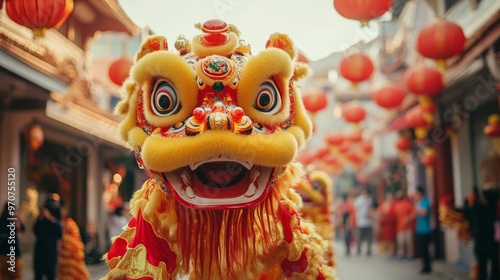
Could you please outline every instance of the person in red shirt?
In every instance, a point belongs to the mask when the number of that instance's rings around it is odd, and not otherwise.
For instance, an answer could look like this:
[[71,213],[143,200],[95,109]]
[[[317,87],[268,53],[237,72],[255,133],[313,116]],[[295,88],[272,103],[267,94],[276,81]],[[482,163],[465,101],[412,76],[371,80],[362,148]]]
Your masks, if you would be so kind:
[[354,198],[350,195],[344,195],[344,199],[343,203],[339,206],[338,211],[342,225],[343,231],[343,235],[346,248],[346,256],[350,256],[350,248],[353,243],[354,239],[354,231],[356,228],[356,211],[353,202]]
[[379,231],[377,237],[379,245],[379,251],[383,254],[391,256],[395,255],[396,231],[396,218],[394,208],[394,201],[392,193],[387,193],[384,201],[382,201],[377,210],[378,214]]
[[401,190],[395,191],[395,201],[394,208],[396,224],[397,253],[397,257],[403,259],[410,259],[414,257],[413,239],[414,217],[414,211],[415,211],[413,203],[405,196]]

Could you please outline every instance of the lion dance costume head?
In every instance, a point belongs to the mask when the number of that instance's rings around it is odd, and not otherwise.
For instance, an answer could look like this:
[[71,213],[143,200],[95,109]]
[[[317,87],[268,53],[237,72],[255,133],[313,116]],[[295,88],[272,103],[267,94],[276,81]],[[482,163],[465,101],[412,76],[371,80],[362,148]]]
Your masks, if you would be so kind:
[[121,135],[134,149],[138,164],[150,177],[134,195],[131,204],[133,217],[120,235],[115,238],[106,257],[110,270],[105,279],[175,279],[182,275],[189,275],[190,279],[334,279],[333,269],[326,264],[323,256],[327,244],[315,231],[313,225],[301,220],[299,209],[301,201],[293,188],[301,174],[300,168],[291,162],[311,134],[311,124],[305,112],[296,83],[307,74],[307,66],[296,62],[296,51],[292,42],[286,35],[277,33],[270,36],[264,51],[252,56],[248,45],[242,40],[236,27],[219,20],[211,20],[197,26],[203,33],[189,40],[180,35],[175,44],[176,52],[169,50],[166,38],[154,35],[145,41],[136,55],[130,76],[123,86],[124,97],[115,110],[124,118],[120,126]]
[[313,222],[317,231],[328,244],[328,248],[325,254],[325,258],[330,266],[334,266],[334,250],[333,246],[334,232],[334,225],[332,219],[334,214],[332,206],[333,202],[333,181],[328,173],[314,167],[306,169],[306,174],[302,180],[297,185],[297,191],[302,198],[303,204],[301,210],[303,219]]

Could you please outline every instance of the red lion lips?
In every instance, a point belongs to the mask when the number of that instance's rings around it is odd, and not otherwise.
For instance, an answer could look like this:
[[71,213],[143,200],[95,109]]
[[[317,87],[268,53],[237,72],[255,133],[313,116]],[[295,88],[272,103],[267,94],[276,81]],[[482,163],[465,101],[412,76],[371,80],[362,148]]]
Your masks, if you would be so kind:
[[239,161],[224,155],[220,155],[204,161],[196,163],[190,165],[176,170],[172,172],[164,172],[162,177],[168,188],[181,204],[191,208],[202,209],[227,209],[249,207],[260,203],[266,196],[269,190],[274,168],[258,166],[248,162]]

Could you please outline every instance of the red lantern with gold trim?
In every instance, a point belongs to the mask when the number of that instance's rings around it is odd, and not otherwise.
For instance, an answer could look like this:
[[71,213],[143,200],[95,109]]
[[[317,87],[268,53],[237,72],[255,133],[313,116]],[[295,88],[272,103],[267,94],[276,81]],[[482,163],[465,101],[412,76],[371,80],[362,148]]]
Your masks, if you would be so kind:
[[339,14],[346,18],[360,21],[362,26],[367,26],[369,21],[373,19],[377,18],[381,16],[391,8],[393,0],[334,0],[333,3],[335,8]]
[[432,148],[426,148],[424,151],[424,155],[423,155],[421,160],[423,165],[429,167],[431,167],[435,165],[437,161],[435,150]]
[[429,125],[429,124],[424,117],[424,111],[423,111],[421,106],[417,105],[410,109],[405,113],[405,119],[411,127],[415,128],[416,127],[426,126]]
[[128,56],[124,56],[119,59],[115,61],[110,65],[109,72],[109,77],[112,82],[119,86],[122,86],[123,82],[127,79],[129,75],[130,69],[133,65],[133,59]]
[[306,166],[313,163],[316,159],[316,155],[315,154],[308,151],[302,151],[297,157],[297,161],[301,163],[302,165]]
[[370,142],[365,141],[360,144],[360,148],[363,153],[366,154],[371,154],[373,150],[373,144]]
[[300,51],[299,50],[297,57],[297,61],[302,63],[309,64],[309,59]]
[[412,139],[407,136],[402,135],[397,139],[395,144],[397,149],[401,152],[406,152],[410,150],[412,148],[413,144]]
[[444,84],[443,77],[441,72],[432,67],[427,66],[423,64],[420,64],[409,69],[405,72],[404,79],[405,85],[408,91],[416,95],[427,96],[431,96],[438,95],[444,88]]
[[494,138],[495,137],[500,137],[500,115],[498,114],[493,114],[488,117],[488,123],[484,128],[484,133],[486,136]]
[[461,27],[454,23],[441,19],[426,26],[420,30],[417,37],[416,50],[423,56],[428,58],[435,59],[439,67],[444,68],[446,67],[446,60],[463,52],[466,40],[465,36]]
[[392,109],[400,106],[405,96],[404,90],[401,88],[393,85],[389,85],[380,89],[373,93],[372,97],[375,102],[380,106],[387,109]]
[[492,139],[493,143],[493,151],[496,155],[500,156],[500,114],[493,114],[488,117],[488,122],[486,126],[484,128],[484,134]]
[[363,158],[359,153],[359,152],[352,149],[350,149],[345,153],[345,157],[347,161],[353,165],[353,167],[358,168],[364,163],[364,159]]
[[331,131],[333,132],[329,132],[326,136],[325,139],[328,144],[332,146],[338,146],[342,144],[345,140],[345,139],[344,135],[339,132]]
[[306,110],[313,114],[314,114],[323,109],[327,107],[328,102],[327,97],[324,93],[311,93],[313,94],[308,94],[304,96],[303,97],[303,103]]
[[24,138],[28,147],[29,155],[29,164],[33,166],[36,162],[35,156],[35,152],[38,151],[43,144],[44,142],[44,133],[42,128],[35,120],[34,122],[30,124],[24,132]]
[[10,19],[18,24],[26,27],[32,29],[35,38],[44,36],[46,28],[57,28],[66,20],[73,10],[74,5],[73,0],[8,0],[6,3],[6,12]]
[[346,121],[357,124],[365,119],[366,113],[365,109],[363,107],[360,103],[355,101],[350,101],[352,102],[346,103],[343,106],[343,117]]
[[354,131],[349,133],[345,135],[345,139],[351,143],[357,143],[363,140],[362,132],[360,130],[356,130]]
[[340,64],[339,69],[341,76],[348,80],[352,82],[353,86],[356,87],[359,82],[362,82],[370,78],[374,70],[373,64],[369,57],[363,54],[359,53],[355,54],[343,58]]

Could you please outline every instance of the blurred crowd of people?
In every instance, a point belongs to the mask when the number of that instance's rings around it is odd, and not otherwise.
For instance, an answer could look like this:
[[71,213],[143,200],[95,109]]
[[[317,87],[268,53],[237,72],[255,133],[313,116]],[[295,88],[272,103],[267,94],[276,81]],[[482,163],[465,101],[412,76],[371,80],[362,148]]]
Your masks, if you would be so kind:
[[[18,216],[19,209],[13,204],[5,203],[0,216],[0,280],[20,280],[26,278],[25,270],[33,270],[34,280],[43,279],[57,279],[61,280],[70,279],[90,279],[90,275],[86,265],[99,263],[103,261],[103,249],[99,249],[99,236],[96,223],[88,222],[81,231],[79,225],[70,217],[68,206],[58,193],[47,192],[43,194],[43,201],[37,211],[32,213],[33,217],[33,223],[29,222],[29,226],[25,225],[23,217]],[[131,218],[128,202],[123,202],[121,196],[115,195],[109,204],[106,234],[104,244],[109,247],[113,238],[121,233],[123,228]],[[25,262],[19,241],[20,235],[31,230],[35,238],[32,254],[32,267],[25,267]],[[57,177],[46,175],[43,181],[45,185],[50,186],[46,189],[57,189]],[[16,227],[8,226],[12,224]]]
[[[435,226],[431,202],[426,194],[425,188],[419,186],[410,194],[405,193],[401,189],[387,193],[376,201],[368,189],[361,189],[357,191],[351,191],[344,195],[336,210],[337,230],[345,245],[345,256],[350,256],[354,247],[358,256],[364,253],[368,256],[372,255],[375,241],[379,253],[401,261],[421,258],[422,264],[420,273],[425,274],[431,273],[433,256],[431,252]],[[499,188],[484,188],[480,190],[474,188],[474,195],[467,200],[464,208],[460,209],[470,222],[471,226],[470,230],[475,240],[474,252],[478,265],[478,280],[500,279],[499,274],[500,213]]]

